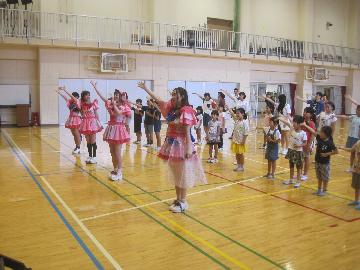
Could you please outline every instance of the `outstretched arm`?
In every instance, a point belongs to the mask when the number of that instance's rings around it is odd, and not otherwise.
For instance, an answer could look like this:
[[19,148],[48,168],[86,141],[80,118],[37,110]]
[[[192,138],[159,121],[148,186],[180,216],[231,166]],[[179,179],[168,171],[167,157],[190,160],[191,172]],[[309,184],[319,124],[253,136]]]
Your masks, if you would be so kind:
[[346,115],[336,115],[337,118],[345,119],[349,119],[350,117]]
[[281,117],[279,117],[278,120],[287,126],[291,129],[292,127],[287,118]]
[[159,102],[164,102],[163,99],[162,99],[159,97],[152,91],[147,87],[144,81],[142,81],[138,83],[138,87],[144,90],[145,90],[146,93],[154,99]]
[[360,105],[360,103],[355,100],[349,95],[347,94],[346,96],[345,94],[345,98],[349,100],[349,101],[357,106]]
[[275,105],[275,101],[270,98],[266,97],[266,95],[261,95],[263,96],[257,96],[257,97],[262,99],[265,100],[266,100]]
[[222,89],[219,91],[223,93],[235,102],[237,101],[236,97],[235,97],[226,90],[222,90]]
[[202,100],[204,101],[204,99],[200,94],[196,93],[191,93],[197,96]]
[[63,98],[67,103],[68,99],[61,91],[62,90],[61,87],[58,87],[58,89],[54,91],[56,91],[62,98],[63,96]]
[[90,83],[93,87],[98,96],[105,102],[107,101],[106,97],[105,97],[101,94],[97,88],[97,82],[95,81],[90,81]]
[[230,114],[233,119],[237,119],[237,117],[235,113],[234,113],[232,109],[229,109],[228,105],[225,105],[225,108]]
[[59,88],[67,93],[71,98],[74,102],[77,102],[78,99],[71,94],[66,88],[64,85],[63,87],[59,87]]
[[299,96],[296,96],[295,98],[300,101],[305,102],[303,103],[307,103],[307,100]]

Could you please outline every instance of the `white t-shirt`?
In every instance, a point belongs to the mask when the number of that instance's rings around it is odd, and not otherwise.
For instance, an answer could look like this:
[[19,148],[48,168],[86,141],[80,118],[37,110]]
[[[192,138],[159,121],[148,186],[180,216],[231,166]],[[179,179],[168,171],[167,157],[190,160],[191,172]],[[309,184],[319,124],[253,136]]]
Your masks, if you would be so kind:
[[[287,118],[289,123],[291,123],[291,108],[290,104],[285,104],[284,108],[282,113],[279,113],[279,116],[284,116],[282,117]],[[281,130],[286,130],[284,131],[290,130],[290,127],[281,122],[279,123]],[[277,103],[275,103],[275,110],[277,111],[279,104]]]
[[359,134],[360,118],[356,115],[354,115],[349,117],[350,123],[349,129],[348,136],[354,138],[359,138]]
[[251,111],[251,110],[249,102],[245,100],[241,100],[237,99],[235,103],[235,107],[238,109],[238,108],[242,108],[246,111],[244,112],[247,113],[250,111]]
[[270,127],[265,127],[266,131],[265,129],[265,134],[266,136],[271,137],[271,139],[275,140],[279,140],[281,139],[281,135],[280,131],[277,128],[273,130],[270,129]]
[[203,113],[205,113],[211,115],[212,109],[213,111],[212,105],[214,101],[211,99],[209,100],[204,100],[203,103],[202,107],[203,109]]
[[289,149],[291,149],[297,151],[303,151],[303,146],[302,146],[307,140],[307,136],[305,131],[301,130],[298,132],[297,132],[294,130],[293,129],[290,135],[289,145]]
[[237,144],[242,144],[243,142],[243,138],[249,134],[249,125],[247,120],[241,120],[243,121],[237,120],[235,120],[234,123],[234,128],[233,132],[232,141]]
[[336,122],[337,120],[336,116],[333,112],[329,114],[325,113],[326,112],[321,112],[319,115],[319,123],[318,130],[325,126],[331,126],[331,124]]

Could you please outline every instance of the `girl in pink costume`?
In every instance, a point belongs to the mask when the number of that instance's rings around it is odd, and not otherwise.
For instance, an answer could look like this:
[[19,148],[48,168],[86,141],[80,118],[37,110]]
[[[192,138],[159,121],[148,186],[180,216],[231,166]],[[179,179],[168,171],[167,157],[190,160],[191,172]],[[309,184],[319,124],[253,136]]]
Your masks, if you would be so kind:
[[79,108],[78,110],[79,104],[79,95],[76,91],[71,94],[76,98],[75,102],[71,97],[70,99],[61,92],[64,88],[60,86],[56,92],[63,97],[66,102],[67,106],[69,109],[70,113],[68,118],[65,124],[65,128],[66,128],[70,129],[72,134],[74,138],[75,146],[75,148],[72,153],[75,154],[80,154],[81,134],[80,136],[79,128],[81,124],[81,114]]
[[144,89],[152,98],[156,100],[160,107],[161,112],[168,122],[168,127],[166,137],[159,153],[159,157],[167,161],[169,166],[169,178],[175,186],[177,198],[169,208],[172,212],[177,213],[183,212],[189,208],[186,198],[187,189],[194,186],[197,183],[206,183],[206,179],[204,173],[201,162],[196,152],[190,136],[190,127],[196,125],[197,121],[194,111],[189,105],[187,92],[184,88],[178,87],[173,90],[171,100],[167,102],[164,101],[147,88],[144,82],[140,82],[137,87]]
[[[87,164],[97,164],[96,157],[96,152],[97,148],[96,141],[96,133],[100,132],[103,128],[99,120],[97,111],[99,108],[97,99],[95,99],[91,103],[90,96],[90,91],[81,91],[81,98],[80,103],[77,104],[78,108],[82,112],[83,119],[79,128],[80,133],[85,135],[89,156],[86,161]],[[72,98],[75,102],[77,100],[74,96],[65,89],[64,89]]]
[[122,161],[121,152],[122,144],[130,142],[130,137],[128,132],[126,128],[127,119],[131,116],[131,109],[127,102],[127,94],[116,89],[114,92],[114,96],[110,99],[106,99],[99,91],[97,88],[97,82],[91,81],[92,86],[101,99],[105,102],[105,106],[108,111],[110,115],[110,119],[106,128],[103,135],[103,140],[107,142],[109,145],[114,170],[111,173],[109,177],[112,181],[122,181]]

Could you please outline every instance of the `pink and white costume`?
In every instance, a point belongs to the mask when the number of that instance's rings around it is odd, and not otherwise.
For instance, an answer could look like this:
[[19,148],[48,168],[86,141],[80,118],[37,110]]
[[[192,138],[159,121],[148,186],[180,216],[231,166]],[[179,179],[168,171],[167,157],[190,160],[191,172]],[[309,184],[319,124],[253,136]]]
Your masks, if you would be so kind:
[[79,108],[80,106],[78,100],[76,103],[72,100],[70,99],[68,100],[67,101],[67,107],[69,108],[70,112],[69,116],[65,124],[65,127],[69,129],[77,129],[80,127],[82,120],[81,121],[81,116]]
[[[167,135],[159,153],[159,157],[168,161],[169,167],[169,179],[176,187],[185,188],[193,187],[195,184],[200,183],[204,184],[207,183],[201,162],[195,150],[194,144],[190,141],[191,145],[192,153],[191,157],[185,159],[186,149],[186,141],[189,134],[186,134],[186,126],[192,126],[196,125],[197,121],[194,111],[190,106],[185,106],[180,109],[179,115],[172,121],[168,123]],[[160,108],[163,115],[165,118],[173,109],[172,101],[160,103]]]
[[119,110],[122,111],[120,115],[116,114],[113,107],[114,106],[110,100],[105,102],[105,106],[108,111],[110,115],[110,120],[104,132],[103,136],[103,140],[111,144],[121,144],[126,143],[130,141],[130,136],[126,129],[126,125],[128,117],[130,117],[131,113],[131,108],[127,104],[119,106]]
[[80,107],[83,117],[83,119],[79,128],[80,133],[86,135],[90,135],[95,134],[101,131],[103,128],[100,122],[97,118],[95,114],[95,111],[99,109],[98,102],[96,99],[91,103],[80,102]]

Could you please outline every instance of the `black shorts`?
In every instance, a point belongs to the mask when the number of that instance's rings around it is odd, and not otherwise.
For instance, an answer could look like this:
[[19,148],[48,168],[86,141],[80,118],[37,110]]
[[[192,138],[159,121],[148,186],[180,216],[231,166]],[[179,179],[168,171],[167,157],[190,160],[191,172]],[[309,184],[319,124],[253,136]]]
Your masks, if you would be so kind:
[[156,120],[155,122],[154,120],[154,132],[158,133],[159,132],[161,131],[161,126],[162,124],[160,120]]
[[209,114],[205,113],[203,115],[203,125],[204,127],[208,127],[208,124],[211,119],[211,116]]
[[143,123],[139,122],[134,122],[134,133],[142,132],[141,131],[141,124]]

